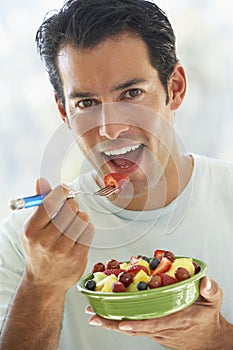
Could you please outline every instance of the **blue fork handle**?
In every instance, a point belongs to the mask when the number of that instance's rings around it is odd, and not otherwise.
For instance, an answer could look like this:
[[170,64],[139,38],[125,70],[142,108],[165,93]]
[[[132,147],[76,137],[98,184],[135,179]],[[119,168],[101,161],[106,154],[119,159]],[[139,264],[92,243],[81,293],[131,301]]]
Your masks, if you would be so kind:
[[[15,199],[10,200],[9,205],[10,209],[14,211],[14,210],[18,210],[26,208],[30,208],[33,207],[38,206],[42,203],[43,199],[47,196],[49,192],[47,192],[47,193],[35,195],[32,196]],[[77,192],[70,190],[70,192],[67,198],[74,198],[74,197]]]
[[19,210],[25,208],[29,208],[37,206],[39,206],[48,193],[43,193],[45,194],[40,194],[32,196],[15,199],[12,199],[9,204],[11,210]]
[[46,194],[42,194],[26,197],[22,198],[22,199],[24,203],[24,208],[28,208],[36,206],[39,206],[42,202],[45,197],[48,193],[44,193]]

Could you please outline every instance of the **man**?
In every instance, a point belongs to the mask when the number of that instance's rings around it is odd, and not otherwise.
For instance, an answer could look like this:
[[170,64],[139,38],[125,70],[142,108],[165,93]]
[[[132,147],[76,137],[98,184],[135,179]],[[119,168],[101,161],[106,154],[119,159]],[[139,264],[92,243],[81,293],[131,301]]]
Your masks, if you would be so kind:
[[[90,191],[103,186],[103,177],[112,171],[130,175],[130,186],[119,195],[108,199],[79,197],[67,200],[69,189],[63,184],[52,190],[46,180],[40,179],[37,183],[37,193],[49,193],[41,204],[23,224],[28,214],[24,212],[3,223],[1,235],[1,314],[3,323],[0,349],[100,349],[125,347],[139,349],[160,349],[164,347],[175,349],[231,349],[233,337],[233,313],[232,292],[233,282],[228,273],[231,265],[232,223],[230,205],[232,201],[232,165],[183,152],[179,149],[174,124],[174,112],[181,106],[186,90],[186,78],[184,70],[176,56],[174,35],[167,17],[155,4],[142,0],[69,0],[60,12],[44,21],[37,34],[37,44],[54,88],[57,107],[64,122],[73,134],[82,152],[95,169],[79,177],[72,187]],[[92,314],[89,324],[102,327],[90,327],[84,312],[86,301],[76,292],[75,284],[83,274],[89,252],[87,272],[95,262],[112,258],[123,260],[134,254],[150,255],[158,247],[172,250],[176,254],[197,257],[207,262],[211,279],[203,278],[200,288],[200,300],[185,310],[163,318],[138,321],[119,321],[105,320]],[[86,313],[93,313],[88,307]]]

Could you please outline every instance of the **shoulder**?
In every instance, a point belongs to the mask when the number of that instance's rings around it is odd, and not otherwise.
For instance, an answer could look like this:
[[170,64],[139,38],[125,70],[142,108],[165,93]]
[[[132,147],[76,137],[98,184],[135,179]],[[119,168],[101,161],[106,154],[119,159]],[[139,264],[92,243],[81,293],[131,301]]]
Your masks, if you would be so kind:
[[202,174],[206,174],[210,176],[212,176],[216,178],[225,174],[226,175],[231,176],[233,173],[233,162],[223,160],[209,157],[201,155],[202,156],[196,155],[194,155],[194,162],[198,169]]
[[232,198],[233,192],[233,162],[212,158],[204,156],[194,156],[194,160],[198,182],[201,188],[205,187],[209,192],[213,192],[217,194],[217,193],[227,197]]

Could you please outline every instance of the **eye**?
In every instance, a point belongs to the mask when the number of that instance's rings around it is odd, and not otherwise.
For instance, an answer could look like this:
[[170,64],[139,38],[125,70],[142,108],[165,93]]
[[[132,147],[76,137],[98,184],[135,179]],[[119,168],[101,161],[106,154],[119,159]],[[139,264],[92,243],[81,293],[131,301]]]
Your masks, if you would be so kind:
[[132,89],[131,89],[125,92],[124,95],[125,98],[134,98],[139,96],[144,92],[140,89],[136,88]]
[[86,100],[82,100],[77,103],[77,107],[81,108],[79,109],[84,109],[89,108],[97,104],[97,102],[95,100],[91,99],[84,99]]

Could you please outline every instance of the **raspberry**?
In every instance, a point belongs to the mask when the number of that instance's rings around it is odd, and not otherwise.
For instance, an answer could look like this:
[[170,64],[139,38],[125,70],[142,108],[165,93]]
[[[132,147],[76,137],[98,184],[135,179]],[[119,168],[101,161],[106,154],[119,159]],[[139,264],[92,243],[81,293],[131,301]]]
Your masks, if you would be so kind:
[[159,277],[160,276],[161,277],[162,285],[163,286],[169,285],[174,283],[178,281],[174,278],[170,276],[165,273],[160,273]]
[[113,274],[117,277],[118,277],[118,275],[122,272],[124,272],[124,270],[119,268],[114,268],[116,269],[106,269],[104,272],[104,274],[108,275],[106,276]]

